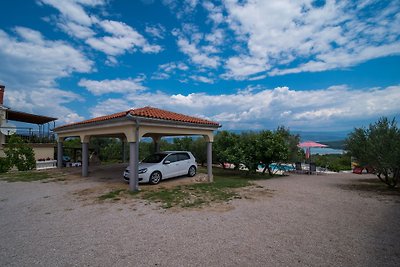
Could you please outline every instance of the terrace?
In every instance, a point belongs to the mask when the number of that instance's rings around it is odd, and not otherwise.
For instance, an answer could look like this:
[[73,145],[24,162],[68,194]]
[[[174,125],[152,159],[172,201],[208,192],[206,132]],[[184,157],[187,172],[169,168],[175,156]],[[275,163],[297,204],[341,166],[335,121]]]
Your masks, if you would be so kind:
[[0,157],[5,157],[4,150],[7,146],[10,136],[14,134],[20,137],[28,143],[34,150],[36,160],[47,159],[54,160],[54,144],[55,139],[52,131],[55,126],[55,122],[56,118],[34,114],[18,111],[3,105],[3,102],[5,87],[0,84]]

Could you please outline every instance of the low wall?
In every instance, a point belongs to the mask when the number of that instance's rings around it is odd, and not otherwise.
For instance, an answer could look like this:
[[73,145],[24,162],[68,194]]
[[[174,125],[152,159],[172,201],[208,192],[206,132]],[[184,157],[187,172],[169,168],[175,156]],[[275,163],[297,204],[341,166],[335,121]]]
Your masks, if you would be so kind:
[[31,146],[34,152],[35,156],[35,160],[37,161],[40,159],[48,159],[53,160],[54,158],[55,147],[54,144],[46,144],[40,143],[36,144],[34,143],[30,143],[29,146]]

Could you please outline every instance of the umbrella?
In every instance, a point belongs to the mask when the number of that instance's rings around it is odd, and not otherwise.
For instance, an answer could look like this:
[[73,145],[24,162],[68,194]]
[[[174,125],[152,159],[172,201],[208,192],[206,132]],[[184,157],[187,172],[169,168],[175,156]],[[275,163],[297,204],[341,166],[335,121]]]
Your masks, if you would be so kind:
[[298,146],[302,148],[309,148],[316,147],[320,148],[327,147],[327,145],[322,144],[312,141],[307,141],[300,143]]
[[306,142],[299,143],[297,147],[306,148],[306,158],[309,159],[309,164],[311,164],[311,148],[315,148],[315,147],[319,148],[323,148],[328,146],[326,145],[312,141],[304,141]]

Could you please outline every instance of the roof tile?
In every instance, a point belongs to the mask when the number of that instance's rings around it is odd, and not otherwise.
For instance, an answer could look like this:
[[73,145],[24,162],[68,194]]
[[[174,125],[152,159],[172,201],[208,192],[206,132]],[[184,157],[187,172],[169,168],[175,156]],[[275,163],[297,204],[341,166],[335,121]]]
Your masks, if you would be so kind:
[[142,108],[135,109],[131,109],[127,111],[120,112],[104,116],[98,117],[83,121],[64,125],[60,126],[55,129],[63,128],[69,126],[94,123],[95,122],[104,121],[124,117],[129,114],[133,116],[157,119],[164,120],[181,122],[197,124],[206,125],[219,126],[219,123],[203,119],[182,114],[169,111],[147,106]]

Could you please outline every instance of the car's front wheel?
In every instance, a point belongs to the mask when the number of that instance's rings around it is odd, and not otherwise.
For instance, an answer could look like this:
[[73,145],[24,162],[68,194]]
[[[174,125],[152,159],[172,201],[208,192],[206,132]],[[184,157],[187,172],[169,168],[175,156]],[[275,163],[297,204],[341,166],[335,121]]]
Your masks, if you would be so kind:
[[159,183],[161,181],[162,177],[161,173],[158,171],[153,172],[150,176],[149,181],[149,183],[154,185]]
[[195,166],[191,166],[188,171],[188,176],[191,177],[195,176],[196,174],[196,167]]

